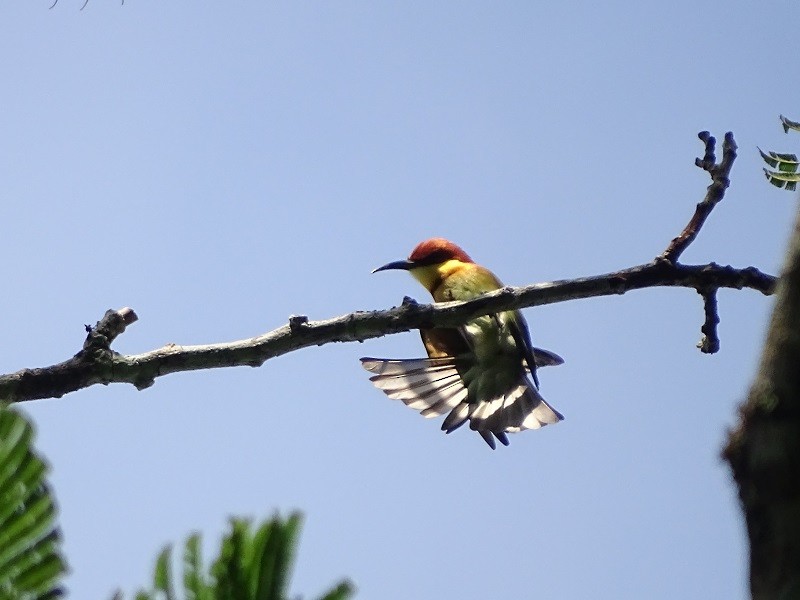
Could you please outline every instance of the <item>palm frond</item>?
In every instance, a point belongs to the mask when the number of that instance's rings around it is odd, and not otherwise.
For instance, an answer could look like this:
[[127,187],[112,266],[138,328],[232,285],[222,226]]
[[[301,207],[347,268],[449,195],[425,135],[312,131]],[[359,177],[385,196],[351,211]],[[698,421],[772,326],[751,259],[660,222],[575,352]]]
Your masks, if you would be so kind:
[[0,404],[0,598],[41,600],[60,598],[64,595],[60,582],[67,569],[61,554],[61,540],[56,524],[56,510],[53,498],[45,479],[48,466],[34,451],[32,444],[34,436],[33,428],[23,416],[13,409]]
[[[256,528],[252,527],[250,521],[242,519],[231,519],[229,532],[222,539],[219,556],[213,563],[207,575],[204,568],[200,550],[200,538],[198,534],[191,535],[186,541],[183,554],[183,597],[187,600],[286,600],[290,598],[288,590],[301,522],[300,513],[294,513],[286,519],[276,516]],[[172,600],[176,599],[174,580],[171,567],[171,547],[166,547],[157,558],[152,592],[138,591],[135,600]],[[342,581],[322,596],[319,600],[347,600],[354,594],[354,588],[350,582]],[[122,600],[122,595],[118,592],[113,600]]]

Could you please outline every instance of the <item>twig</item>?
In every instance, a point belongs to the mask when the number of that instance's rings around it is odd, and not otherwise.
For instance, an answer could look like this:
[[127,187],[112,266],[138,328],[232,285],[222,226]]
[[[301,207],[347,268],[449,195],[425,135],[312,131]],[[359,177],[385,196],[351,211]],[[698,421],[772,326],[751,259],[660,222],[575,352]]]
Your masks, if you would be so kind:
[[658,258],[670,262],[677,262],[681,255],[694,240],[713,209],[723,198],[726,190],[730,183],[729,178],[731,169],[736,156],[737,146],[731,132],[726,133],[723,145],[723,158],[720,164],[716,164],[715,149],[716,139],[705,130],[697,135],[705,143],[705,153],[703,159],[695,158],[695,164],[709,173],[713,182],[708,186],[706,195],[702,201],[697,204],[694,215],[679,236],[673,239],[665,251]]
[[[701,131],[698,136],[705,146],[704,158],[695,158],[695,165],[708,172],[712,180],[702,201],[697,204],[694,214],[681,233],[673,239],[667,248],[655,261],[677,264],[681,255],[695,239],[714,208],[724,197],[725,191],[730,183],[730,172],[736,157],[737,146],[731,132],[725,133],[722,162],[716,163],[716,139],[707,131]],[[697,291],[703,296],[705,320],[701,328],[703,336],[698,344],[701,352],[709,354],[719,351],[720,343],[717,330],[719,319],[716,294],[719,287],[712,287]]]
[[701,352],[709,354],[718,352],[720,348],[720,341],[718,336],[717,327],[720,321],[718,314],[717,297],[717,288],[712,288],[711,290],[698,292],[703,296],[705,320],[701,327],[702,337],[700,341],[697,345]]
[[111,344],[120,334],[124,332],[126,327],[139,319],[133,309],[125,307],[118,310],[107,310],[103,318],[94,327],[87,325],[84,325],[88,335],[84,343],[83,352],[89,351],[93,349],[109,350]]
[[110,350],[110,344],[136,316],[132,310],[109,311],[89,334],[82,350],[71,359],[50,367],[27,369],[0,377],[0,399],[11,402],[60,397],[67,393],[101,383],[130,383],[141,389],[149,387],[158,377],[177,372],[236,366],[261,366],[266,360],[298,349],[335,342],[361,341],[422,327],[455,327],[479,316],[506,310],[543,305],[582,298],[623,294],[631,290],[662,286],[691,288],[703,293],[707,290],[720,288],[753,289],[769,296],[774,290],[775,278],[752,267],[741,269],[713,264],[701,265],[681,265],[660,261],[650,263],[598,276],[530,285],[517,288],[507,287],[469,301],[427,305],[408,302],[399,307],[382,311],[356,312],[324,321],[310,321],[304,316],[291,317],[289,324],[257,337],[233,342],[195,346],[181,346],[173,344],[139,355],[121,355]]

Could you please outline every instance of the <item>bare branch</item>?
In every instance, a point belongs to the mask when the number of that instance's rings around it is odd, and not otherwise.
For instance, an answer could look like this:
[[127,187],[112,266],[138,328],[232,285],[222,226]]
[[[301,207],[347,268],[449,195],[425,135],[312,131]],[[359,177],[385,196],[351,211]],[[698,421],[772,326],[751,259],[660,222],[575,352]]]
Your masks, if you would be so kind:
[[705,319],[704,323],[701,327],[702,337],[697,346],[704,353],[710,354],[718,352],[720,347],[720,341],[718,336],[717,327],[720,321],[718,314],[717,295],[717,287],[710,291],[700,292],[704,301],[704,309]]
[[726,133],[723,145],[723,158],[720,164],[716,164],[715,149],[716,139],[704,130],[697,135],[705,144],[705,153],[703,159],[695,158],[695,164],[709,173],[713,182],[708,186],[706,196],[697,206],[694,215],[679,236],[674,238],[666,250],[658,258],[671,262],[676,262],[682,254],[694,240],[713,209],[723,198],[729,183],[730,172],[736,156],[737,146],[731,132]]
[[88,334],[83,349],[85,351],[98,347],[104,349],[109,349],[111,343],[115,340],[117,336],[124,332],[126,327],[139,319],[136,313],[130,307],[125,307],[116,311],[110,310],[106,311],[104,317],[93,327],[85,324],[85,328]]
[[469,301],[428,305],[409,302],[389,310],[352,313],[324,321],[310,321],[304,316],[291,317],[288,324],[257,337],[228,343],[191,346],[168,345],[140,355],[122,355],[110,350],[110,344],[136,316],[130,308],[107,312],[103,319],[90,331],[83,349],[71,359],[49,367],[23,370],[16,373],[0,376],[0,399],[10,402],[57,397],[95,384],[130,383],[141,389],[151,386],[157,377],[177,372],[237,366],[260,366],[269,359],[303,348],[335,342],[361,341],[422,327],[456,327],[476,317],[505,310],[544,305],[582,298],[622,294],[632,290],[661,286],[692,288],[702,293],[720,288],[753,289],[767,295],[773,293],[775,278],[752,267],[741,269],[713,264],[701,265],[680,265],[658,260],[651,263],[598,276],[530,285],[517,288],[507,287]]
[[694,216],[680,236],[674,239],[666,251],[652,262],[603,275],[497,290],[470,301],[421,305],[406,297],[400,307],[382,311],[356,312],[324,321],[311,321],[304,315],[290,317],[288,324],[257,337],[233,342],[191,346],[168,345],[140,355],[121,355],[111,350],[110,345],[137,317],[131,308],[109,311],[95,327],[87,327],[88,336],[82,350],[69,360],[49,367],[30,369],[0,376],[0,400],[11,402],[60,397],[67,393],[100,383],[129,383],[141,389],[151,386],[157,377],[177,372],[237,366],[258,367],[271,358],[306,347],[334,342],[360,341],[414,329],[437,327],[454,328],[477,317],[503,311],[591,297],[622,294],[631,290],[662,286],[693,288],[704,297],[705,313],[702,340],[698,345],[704,353],[713,353],[719,349],[717,299],[719,288],[754,289],[766,295],[773,294],[776,278],[753,267],[738,269],[713,263],[702,265],[685,265],[678,263],[679,256],[695,238],[712,209],[723,197],[736,153],[736,145],[731,133],[726,133],[721,164],[716,163],[714,138],[706,131],[698,135],[705,144],[705,155],[695,163],[711,174],[712,182],[703,201],[698,205]]

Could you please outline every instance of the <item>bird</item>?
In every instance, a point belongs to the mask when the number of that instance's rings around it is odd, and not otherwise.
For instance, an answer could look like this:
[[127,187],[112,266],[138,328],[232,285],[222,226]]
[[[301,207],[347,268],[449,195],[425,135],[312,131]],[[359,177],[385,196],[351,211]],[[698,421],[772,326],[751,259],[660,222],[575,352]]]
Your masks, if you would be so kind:
[[[369,378],[377,388],[429,418],[447,414],[440,428],[449,434],[468,422],[471,430],[477,431],[492,450],[496,448],[495,439],[508,446],[508,434],[556,423],[565,418],[543,399],[538,390],[537,367],[563,364],[563,359],[553,352],[533,347],[527,323],[519,310],[511,310],[474,318],[459,328],[424,328],[419,330],[428,357],[411,359],[361,358],[362,367],[374,374]],[[443,238],[430,238],[418,244],[407,259],[391,262],[375,269],[373,273],[390,270],[406,270],[430,292],[435,302],[466,301],[504,286],[489,269],[475,263],[461,247]]]

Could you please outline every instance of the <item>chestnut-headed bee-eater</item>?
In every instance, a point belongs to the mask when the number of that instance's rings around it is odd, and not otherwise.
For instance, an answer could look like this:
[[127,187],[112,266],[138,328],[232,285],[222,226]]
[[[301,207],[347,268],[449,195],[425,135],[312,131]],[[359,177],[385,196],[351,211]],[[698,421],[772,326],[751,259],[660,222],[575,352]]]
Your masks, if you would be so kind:
[[[539,393],[536,368],[564,363],[558,355],[532,346],[526,321],[519,311],[513,310],[476,318],[456,329],[439,328],[421,329],[420,333],[428,355],[428,359],[395,359],[361,358],[364,368],[373,373],[371,381],[391,398],[400,400],[426,417],[433,417],[448,413],[441,430],[450,433],[468,421],[471,429],[477,431],[491,448],[495,449],[495,438],[505,445],[509,443],[507,434],[540,427],[563,420],[563,416],[549,405]],[[408,259],[392,262],[377,268],[373,272],[395,269],[406,270],[431,293],[435,302],[465,301],[504,286],[491,271],[477,264],[456,244],[441,238],[431,238],[417,245]]]

